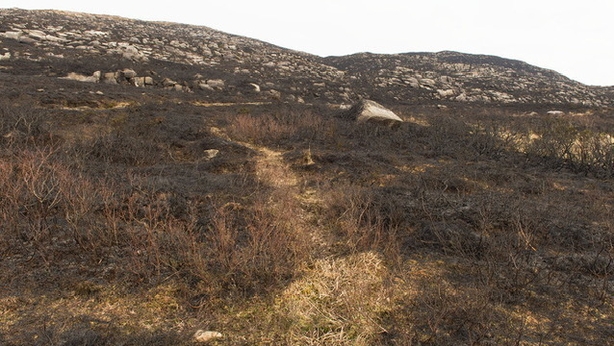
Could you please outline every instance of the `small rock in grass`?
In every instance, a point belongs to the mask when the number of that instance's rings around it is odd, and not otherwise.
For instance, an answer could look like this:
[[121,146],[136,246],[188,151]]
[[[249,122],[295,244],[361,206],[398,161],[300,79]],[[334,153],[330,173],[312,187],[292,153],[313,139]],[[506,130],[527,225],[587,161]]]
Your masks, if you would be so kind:
[[194,337],[195,341],[203,343],[208,342],[212,340],[221,338],[224,336],[220,333],[215,331],[208,331],[198,330],[194,335]]

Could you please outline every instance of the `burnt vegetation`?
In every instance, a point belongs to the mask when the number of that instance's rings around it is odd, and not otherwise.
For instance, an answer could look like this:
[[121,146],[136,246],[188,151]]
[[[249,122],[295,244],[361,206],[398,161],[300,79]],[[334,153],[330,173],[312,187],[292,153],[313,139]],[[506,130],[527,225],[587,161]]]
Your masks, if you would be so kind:
[[[497,109],[440,111],[432,107],[396,109],[413,117],[396,130],[353,123],[335,116],[338,110],[294,105],[206,107],[147,100],[119,109],[54,110],[36,104],[36,100],[24,95],[2,103],[2,162],[0,210],[2,221],[3,338],[10,344],[66,344],[72,341],[93,344],[190,342],[185,333],[203,323],[226,332],[223,343],[302,342],[346,344],[449,344],[494,342],[498,344],[565,343],[594,343],[610,339],[613,262],[612,189],[614,147],[608,135],[612,119],[608,112],[556,118]],[[351,298],[342,309],[315,298],[323,312],[308,317],[291,315],[287,310],[315,283],[301,283],[317,267],[335,277],[334,266],[320,268],[322,261],[341,261],[367,255],[380,261],[375,269],[358,260],[350,262],[350,272],[372,271],[380,290]],[[61,307],[59,315],[48,315],[31,304],[43,295],[49,307],[62,299],[89,307]],[[135,305],[99,312],[100,305],[110,300]],[[143,319],[154,320],[155,330],[134,334]],[[100,322],[87,324],[71,323],[75,313]],[[355,310],[367,309],[365,320],[344,319]],[[279,152],[277,164],[266,162],[264,150]],[[350,276],[348,285],[369,284]],[[283,295],[300,284],[306,285],[290,296]],[[128,311],[138,311],[127,328]],[[280,295],[285,298],[280,309],[273,307]],[[340,299],[344,292],[333,292],[330,299]],[[214,158],[205,153],[212,149],[220,151]],[[293,183],[279,183],[290,176],[296,177]],[[173,320],[188,324],[177,330]],[[228,310],[246,311],[237,316]]]
[[[309,345],[480,345],[609,344],[613,338],[614,252],[614,114],[611,108],[566,107],[562,115],[546,115],[547,106],[448,103],[386,104],[405,121],[396,129],[343,119],[344,111],[325,103],[306,104],[227,94],[219,102],[210,94],[88,83],[16,74],[20,62],[10,61],[13,71],[0,75],[0,180],[0,345],[190,345],[197,329],[220,331],[224,336],[210,343],[222,345],[284,344]],[[184,64],[164,63],[166,73],[173,76],[191,75],[195,70]],[[94,71],[98,65],[83,66],[83,71]]]

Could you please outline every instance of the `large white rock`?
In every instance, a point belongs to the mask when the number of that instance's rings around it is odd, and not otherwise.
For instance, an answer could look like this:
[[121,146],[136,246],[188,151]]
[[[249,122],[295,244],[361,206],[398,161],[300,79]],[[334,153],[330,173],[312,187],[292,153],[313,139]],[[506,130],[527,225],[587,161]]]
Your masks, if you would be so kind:
[[360,123],[367,122],[371,122],[382,123],[390,125],[397,123],[403,122],[403,120],[395,114],[395,113],[374,101],[368,100],[361,100],[353,106],[350,109],[347,113],[349,117]]

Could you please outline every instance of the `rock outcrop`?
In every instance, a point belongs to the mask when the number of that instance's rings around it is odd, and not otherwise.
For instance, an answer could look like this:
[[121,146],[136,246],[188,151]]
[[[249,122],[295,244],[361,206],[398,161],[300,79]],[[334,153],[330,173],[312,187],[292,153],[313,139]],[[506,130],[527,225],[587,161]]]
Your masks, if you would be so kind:
[[520,61],[500,58],[493,56],[464,54],[456,52],[445,51],[437,53],[415,53],[384,55],[364,53],[340,57],[324,58],[325,62],[353,76],[373,95],[379,98],[397,102],[419,102],[440,101],[471,103],[502,104],[544,104],[600,107],[614,105],[611,92],[606,88],[588,86],[565,77],[554,71],[533,66]]
[[390,110],[375,101],[367,100],[360,100],[346,112],[345,117],[354,120],[359,123],[371,122],[372,123],[383,124],[391,126],[404,121]]
[[154,86],[155,84],[154,79],[150,76],[138,76],[134,70],[130,69],[124,69],[120,71],[108,72],[95,71],[90,77],[76,72],[70,72],[64,77],[59,77],[62,79],[72,80],[81,82],[113,84],[130,84],[137,87]]
[[[447,102],[515,105],[532,104],[596,107],[614,106],[614,89],[588,86],[569,79],[553,71],[536,67],[522,62],[491,56],[464,54],[455,52],[417,53],[383,55],[363,53],[346,56],[324,58],[275,46],[255,39],[227,34],[202,26],[140,21],[111,16],[55,11],[30,11],[15,9],[0,9],[0,61],[6,73],[67,77],[78,81],[158,87],[173,90],[239,97],[247,95],[256,99],[273,99],[289,102],[319,102],[346,104],[365,98],[374,98],[386,103],[423,103],[439,104]],[[96,79],[93,74],[97,71],[105,71]],[[153,71],[139,76],[135,71]]]

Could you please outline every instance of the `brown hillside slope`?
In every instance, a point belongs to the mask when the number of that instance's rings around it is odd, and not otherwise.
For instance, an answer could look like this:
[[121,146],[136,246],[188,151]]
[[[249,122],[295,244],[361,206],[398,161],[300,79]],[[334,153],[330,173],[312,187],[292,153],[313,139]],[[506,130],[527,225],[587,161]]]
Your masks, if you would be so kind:
[[[328,80],[305,93],[291,89],[292,78],[253,80],[262,90],[241,89],[224,66],[245,66],[212,53],[220,64],[211,68],[149,57],[149,62],[62,46],[54,46],[64,59],[45,55],[52,46],[40,40],[24,42],[3,36],[2,43],[12,56],[0,62],[0,268],[0,345],[192,345],[197,330],[220,332],[223,336],[208,343],[214,345],[608,345],[614,337],[614,188],[614,115],[608,107],[566,106],[553,116],[551,104],[445,101],[405,102],[379,101],[404,120],[396,129],[344,119],[342,91]],[[157,37],[165,50],[174,47],[162,34],[168,32],[189,43],[197,29],[171,24],[141,23],[118,18],[82,15],[79,23],[92,22],[92,28],[42,24],[46,17],[60,22],[79,15],[62,13],[2,10],[1,33],[16,30],[4,18],[26,18],[20,29],[60,32],[98,30],[98,21],[114,28],[112,42],[130,42],[128,28],[141,24],[144,32],[165,26]],[[158,85],[134,86],[125,72],[120,83],[91,83],[61,78],[71,71],[91,77],[98,67],[103,71],[133,69],[137,76],[152,76]],[[186,83],[199,71],[208,88],[198,90]],[[289,72],[276,64],[270,75]],[[164,86],[164,77],[178,83]]]

